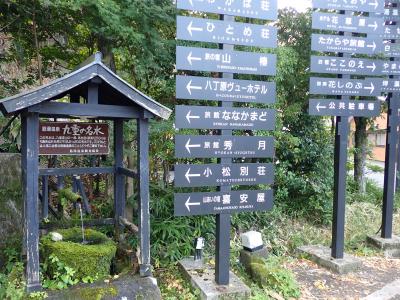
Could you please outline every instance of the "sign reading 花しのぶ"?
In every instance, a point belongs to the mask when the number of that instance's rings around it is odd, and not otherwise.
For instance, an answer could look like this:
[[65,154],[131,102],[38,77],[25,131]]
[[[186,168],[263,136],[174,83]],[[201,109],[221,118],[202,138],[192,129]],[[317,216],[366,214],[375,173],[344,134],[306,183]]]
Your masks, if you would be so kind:
[[57,122],[41,122],[39,128],[39,154],[44,155],[104,155],[109,154],[109,129],[108,124],[104,123]]

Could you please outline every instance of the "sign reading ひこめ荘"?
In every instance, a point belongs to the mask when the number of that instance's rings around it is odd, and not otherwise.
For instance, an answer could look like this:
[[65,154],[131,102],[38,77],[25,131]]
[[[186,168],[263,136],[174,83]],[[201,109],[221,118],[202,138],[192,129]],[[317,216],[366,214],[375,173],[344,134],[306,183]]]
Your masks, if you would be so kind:
[[103,123],[55,122],[41,122],[39,128],[39,155],[104,155],[109,154],[109,129],[108,124]]

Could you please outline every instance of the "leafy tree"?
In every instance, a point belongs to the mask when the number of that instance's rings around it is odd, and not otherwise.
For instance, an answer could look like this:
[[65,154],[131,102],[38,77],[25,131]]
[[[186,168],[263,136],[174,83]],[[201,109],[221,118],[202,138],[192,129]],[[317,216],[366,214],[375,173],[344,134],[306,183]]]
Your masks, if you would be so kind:
[[277,199],[283,202],[289,211],[296,212],[301,212],[317,221],[324,222],[328,221],[331,213],[331,193],[333,185],[333,150],[331,137],[323,118],[313,117],[308,114],[309,69],[311,50],[311,12],[299,13],[291,9],[280,10],[277,26],[279,31],[278,67],[278,73],[276,78],[278,89],[278,100],[277,107],[280,112],[281,131],[277,133],[277,157],[278,161],[277,176]]

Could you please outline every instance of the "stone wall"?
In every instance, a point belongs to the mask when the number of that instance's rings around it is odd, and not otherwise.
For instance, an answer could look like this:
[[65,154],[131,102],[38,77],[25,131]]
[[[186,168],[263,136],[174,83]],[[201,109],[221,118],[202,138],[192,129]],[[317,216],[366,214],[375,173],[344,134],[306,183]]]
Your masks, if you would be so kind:
[[21,185],[21,155],[19,154],[0,153],[0,189],[5,188],[13,187]]
[[2,257],[3,250],[7,242],[8,242],[12,239],[21,241],[23,227],[22,229],[23,222],[22,218],[23,214],[21,176],[21,158],[20,154],[8,154],[0,153],[0,238],[0,267],[4,262],[4,257]]

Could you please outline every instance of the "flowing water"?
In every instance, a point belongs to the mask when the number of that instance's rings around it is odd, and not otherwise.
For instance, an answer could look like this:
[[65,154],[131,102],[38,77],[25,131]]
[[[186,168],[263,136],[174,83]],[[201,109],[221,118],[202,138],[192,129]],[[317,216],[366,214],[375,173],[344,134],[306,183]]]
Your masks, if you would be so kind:
[[84,229],[83,218],[82,206],[81,203],[78,203],[80,212],[81,223],[82,237],[82,244],[87,244],[87,241],[85,239]]

